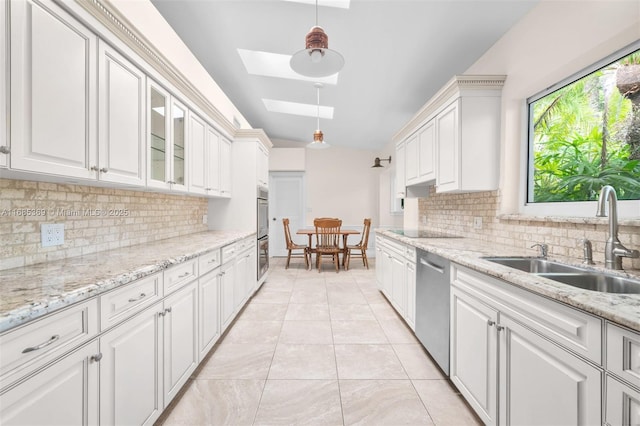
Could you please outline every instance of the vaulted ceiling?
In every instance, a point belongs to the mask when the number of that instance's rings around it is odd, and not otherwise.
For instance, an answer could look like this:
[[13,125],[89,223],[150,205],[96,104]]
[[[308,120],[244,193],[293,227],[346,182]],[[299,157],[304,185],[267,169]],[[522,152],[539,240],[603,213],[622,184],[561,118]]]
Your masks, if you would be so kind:
[[[337,75],[327,80],[319,93],[322,107],[333,107],[333,119],[319,119],[325,141],[334,146],[374,150],[380,150],[435,92],[455,74],[461,74],[536,4],[538,0],[350,0],[321,0],[318,7],[318,23],[329,35],[329,47],[343,54],[345,66]],[[288,77],[264,76],[272,71],[267,65],[246,63],[252,51],[276,54],[274,66],[287,62],[287,56],[304,48],[305,36],[316,21],[316,7],[312,0],[287,1],[283,0],[151,0],[155,6],[253,127],[264,129],[276,146],[304,146],[311,141],[316,127],[316,91],[313,79],[300,79],[288,68]],[[312,117],[271,111],[274,101],[308,104]],[[347,3],[348,7],[329,7],[326,3]]]

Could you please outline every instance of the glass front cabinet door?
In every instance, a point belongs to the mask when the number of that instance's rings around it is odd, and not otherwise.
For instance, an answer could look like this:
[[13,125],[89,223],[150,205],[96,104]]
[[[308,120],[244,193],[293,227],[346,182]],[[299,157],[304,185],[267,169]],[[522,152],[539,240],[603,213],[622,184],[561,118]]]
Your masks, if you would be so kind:
[[148,142],[149,150],[148,173],[148,186],[179,191],[186,191],[185,172],[185,154],[186,128],[185,124],[187,112],[187,108],[171,96],[169,92],[153,82],[149,82],[148,91]]

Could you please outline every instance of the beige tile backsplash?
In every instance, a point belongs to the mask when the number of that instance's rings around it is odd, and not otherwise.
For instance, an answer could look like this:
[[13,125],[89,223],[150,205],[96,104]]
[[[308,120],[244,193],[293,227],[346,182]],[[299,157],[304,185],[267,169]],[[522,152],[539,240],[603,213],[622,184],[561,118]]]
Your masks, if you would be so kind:
[[[581,260],[583,256],[582,239],[587,238],[592,242],[594,261],[604,262],[604,248],[608,233],[607,219],[603,218],[596,224],[574,223],[570,222],[545,220],[541,218],[522,219],[497,217],[499,202],[499,191],[458,194],[436,194],[432,186],[428,198],[420,198],[418,205],[420,227],[442,231],[493,243],[498,243],[519,248],[529,248],[534,242],[548,243],[550,256],[565,256]],[[627,248],[640,249],[640,226],[626,226],[619,227],[619,239]],[[640,259],[623,259],[624,268],[640,269]],[[482,229],[474,229],[474,217],[482,217]],[[496,253],[496,255],[504,255],[510,253]],[[531,254],[535,256],[536,252],[532,249]]]
[[[6,269],[139,244],[190,234],[207,230],[207,225],[202,225],[202,216],[207,214],[207,202],[205,198],[180,195],[172,195],[128,190],[5,179],[0,179],[0,269]],[[65,223],[64,246],[41,248],[40,226],[44,223]]]

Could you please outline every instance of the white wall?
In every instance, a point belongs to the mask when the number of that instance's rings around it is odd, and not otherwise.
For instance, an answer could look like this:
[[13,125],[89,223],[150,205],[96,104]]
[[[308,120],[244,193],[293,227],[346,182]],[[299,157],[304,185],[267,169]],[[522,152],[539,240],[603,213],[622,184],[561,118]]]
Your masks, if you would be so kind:
[[628,45],[640,38],[640,1],[636,0],[604,1],[542,1],[464,73],[469,74],[506,74],[507,78],[502,94],[501,187],[501,202],[500,213],[518,213],[520,202],[520,190],[524,188],[520,169],[524,167],[521,150],[526,147],[526,99]]

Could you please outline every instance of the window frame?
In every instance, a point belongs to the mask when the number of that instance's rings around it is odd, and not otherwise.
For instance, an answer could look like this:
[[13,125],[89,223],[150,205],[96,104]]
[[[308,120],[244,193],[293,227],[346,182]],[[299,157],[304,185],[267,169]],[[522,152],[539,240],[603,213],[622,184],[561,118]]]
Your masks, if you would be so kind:
[[[519,183],[520,203],[520,214],[535,216],[553,216],[586,217],[595,216],[598,201],[562,202],[533,202],[529,201],[533,185],[533,146],[531,142],[533,130],[532,125],[530,104],[557,90],[562,88],[640,49],[640,40],[638,40],[620,49],[545,89],[529,97],[524,100],[522,118],[523,122],[521,160],[521,178]],[[618,200],[618,216],[623,218],[640,217],[640,199],[636,200]]]

